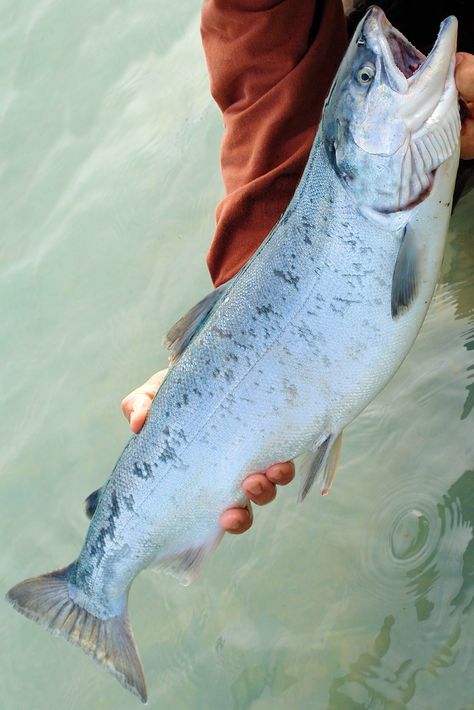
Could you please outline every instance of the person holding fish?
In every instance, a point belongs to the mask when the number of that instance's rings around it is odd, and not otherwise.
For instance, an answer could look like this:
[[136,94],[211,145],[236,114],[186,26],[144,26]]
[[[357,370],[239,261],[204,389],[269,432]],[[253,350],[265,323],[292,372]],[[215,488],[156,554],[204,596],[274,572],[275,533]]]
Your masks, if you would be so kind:
[[[226,128],[221,159],[227,194],[218,208],[218,229],[207,260],[216,287],[173,326],[165,338],[171,365],[163,382],[158,374],[122,403],[134,431],[105,484],[85,499],[90,524],[78,557],[63,568],[23,580],[7,591],[7,599],[17,611],[81,648],[144,702],[148,699],[145,676],[128,615],[128,593],[139,572],[153,566],[187,584],[194,580],[227,531],[241,532],[252,524],[247,500],[262,504],[274,498],[277,482],[286,483],[294,476],[291,460],[303,454],[299,500],[303,500],[315,483],[327,494],[335,476],[343,432],[392,378],[418,336],[435,288],[447,236],[460,150],[461,123],[455,74],[458,21],[452,15],[443,19],[428,57],[391,24],[381,8],[373,6],[364,14],[347,48],[343,11],[336,0],[300,3],[239,0],[208,0],[204,7],[202,31],[210,68],[212,91],[223,111]],[[472,59],[466,52],[458,63],[458,84],[464,96],[463,152],[470,155]]]
[[[208,256],[208,265],[215,287],[225,283],[245,264],[284,211],[296,188],[307,160],[317,127],[324,100],[347,45],[347,28],[340,0],[303,0],[296,5],[289,0],[277,3],[267,0],[205,0],[202,14],[202,38],[210,75],[212,93],[223,113],[225,131],[220,161],[227,194],[217,208],[217,227]],[[455,77],[464,112],[461,136],[461,158],[466,161],[474,159],[474,59],[469,18],[463,22],[463,7],[457,1],[447,0],[429,14],[429,23],[423,14],[423,27],[406,10],[407,3],[402,0],[398,3],[378,2],[382,9],[386,6],[391,21],[410,36],[423,52],[426,37],[428,45],[442,19],[450,13],[456,14],[460,22],[457,61]],[[243,483],[244,496],[258,505],[266,505],[276,497],[276,485],[286,485],[294,479],[295,471],[293,462],[280,462],[263,471],[250,474]],[[137,433],[142,428],[152,401],[167,373],[163,369],[123,399],[121,406],[133,432]],[[252,526],[252,509],[236,507],[224,512],[221,518],[223,530],[240,535]],[[371,2],[360,2],[348,18],[349,32],[353,30]],[[467,168],[472,177],[472,164]]]

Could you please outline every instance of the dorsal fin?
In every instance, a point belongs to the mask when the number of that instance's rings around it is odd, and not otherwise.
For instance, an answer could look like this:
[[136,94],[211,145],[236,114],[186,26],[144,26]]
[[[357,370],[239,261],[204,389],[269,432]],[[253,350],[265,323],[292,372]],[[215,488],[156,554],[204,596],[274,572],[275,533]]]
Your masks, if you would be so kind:
[[168,332],[163,341],[164,346],[168,349],[170,364],[173,364],[180,356],[193,338],[203,325],[216,305],[228,290],[234,279],[231,279],[214,290],[204,298],[187,313],[177,321]]

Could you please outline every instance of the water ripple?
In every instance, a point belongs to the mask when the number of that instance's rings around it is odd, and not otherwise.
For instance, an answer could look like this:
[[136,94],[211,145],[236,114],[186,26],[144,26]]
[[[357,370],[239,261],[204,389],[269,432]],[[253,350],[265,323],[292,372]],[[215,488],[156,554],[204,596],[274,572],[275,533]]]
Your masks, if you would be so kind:
[[[413,599],[419,621],[428,618],[437,602],[444,609],[448,609],[457,590],[462,582],[462,555],[472,537],[470,523],[464,518],[458,499],[445,495],[440,502],[437,492],[425,485],[418,484],[415,492],[411,481],[397,481],[378,498],[370,527],[365,530],[366,537],[360,548],[360,565],[363,572],[364,585],[372,594],[380,599],[398,601],[407,595]],[[444,584],[436,585],[441,575]]]

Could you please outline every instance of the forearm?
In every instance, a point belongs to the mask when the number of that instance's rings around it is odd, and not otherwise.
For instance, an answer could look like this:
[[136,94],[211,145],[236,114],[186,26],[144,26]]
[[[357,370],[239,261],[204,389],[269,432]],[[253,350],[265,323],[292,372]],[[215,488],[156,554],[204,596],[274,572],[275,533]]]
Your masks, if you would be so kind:
[[291,199],[304,169],[322,111],[323,103],[347,44],[345,19],[339,0],[284,0],[278,3],[268,0],[206,0],[202,14],[202,38],[209,70],[212,94],[222,111],[225,129],[221,152],[221,166],[226,195],[217,208],[217,226],[207,260],[212,279],[217,286],[232,277],[250,257],[277,221]]

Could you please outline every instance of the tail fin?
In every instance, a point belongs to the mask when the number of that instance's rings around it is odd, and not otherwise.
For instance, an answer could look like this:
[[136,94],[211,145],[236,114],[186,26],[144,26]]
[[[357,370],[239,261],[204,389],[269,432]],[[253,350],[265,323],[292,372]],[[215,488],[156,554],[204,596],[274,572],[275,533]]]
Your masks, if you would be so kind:
[[96,617],[73,601],[69,594],[69,578],[74,564],[60,570],[21,582],[8,592],[7,599],[20,613],[44,626],[54,635],[64,636],[69,642],[80,647],[98,663],[115,676],[123,686],[139,697],[145,704],[147,700],[146,684],[141,662],[135,644],[126,609],[123,614],[105,619]]

